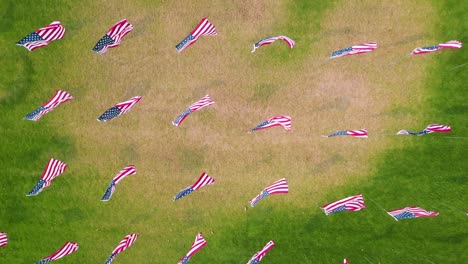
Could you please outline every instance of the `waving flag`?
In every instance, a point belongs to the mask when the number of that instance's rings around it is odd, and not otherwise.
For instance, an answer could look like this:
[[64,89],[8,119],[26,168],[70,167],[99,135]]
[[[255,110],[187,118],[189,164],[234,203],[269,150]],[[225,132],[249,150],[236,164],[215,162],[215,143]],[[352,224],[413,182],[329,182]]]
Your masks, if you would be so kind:
[[414,218],[423,217],[429,217],[438,216],[439,214],[438,212],[426,211],[425,209],[418,207],[404,207],[406,208],[397,209],[390,211],[386,212],[390,215],[397,221],[404,219]]
[[202,98],[198,101],[194,103],[190,106],[180,115],[171,123],[175,126],[179,126],[188,115],[206,106],[208,106],[215,103],[216,102],[213,102],[209,96],[210,95],[206,95],[206,96]]
[[115,191],[116,186],[118,182],[119,182],[124,178],[129,175],[133,175],[136,174],[136,170],[134,165],[129,165],[119,172],[112,180],[110,184],[106,190],[102,198],[101,197],[101,201],[108,201],[111,199],[112,195]]
[[253,207],[261,200],[271,194],[284,194],[288,193],[288,185],[285,178],[282,178],[264,189],[261,193],[254,198],[249,201],[252,207]]
[[174,201],[175,201],[193,192],[194,191],[199,189],[207,185],[209,185],[214,184],[215,180],[210,176],[204,172],[203,172],[199,178],[193,185],[186,188],[182,190],[174,197]]
[[281,126],[287,131],[291,130],[291,117],[289,116],[285,116],[279,115],[281,116],[275,116],[261,123],[254,128],[248,131],[248,133],[251,133],[255,131],[277,126]]
[[370,52],[376,49],[377,49],[377,43],[373,42],[369,42],[371,43],[365,43],[353,46],[339,50],[332,52],[331,56],[329,57],[330,59],[345,56],[347,56],[359,54]]
[[217,32],[215,26],[209,22],[207,18],[203,18],[199,23],[185,39],[179,43],[176,47],[177,52],[181,52],[186,48],[193,44],[197,41],[199,37],[204,36],[216,36]]
[[104,112],[104,113],[96,120],[105,122],[115,118],[128,112],[134,105],[140,101],[142,97],[140,96],[135,96],[126,101],[117,104]]
[[358,195],[345,198],[328,204],[324,205],[320,207],[325,213],[327,215],[334,213],[339,212],[346,210],[351,211],[358,211],[363,209],[366,208],[362,194],[358,194]]
[[8,242],[7,234],[3,232],[0,232],[0,247],[1,247],[5,246]]
[[436,132],[441,133],[451,132],[451,127],[446,125],[434,124],[430,124],[423,130],[419,132],[414,132],[407,130],[401,130],[397,132],[397,135],[412,135],[421,136],[432,133]]
[[49,256],[48,256],[37,262],[35,263],[38,264],[44,264],[57,260],[70,254],[78,250],[78,244],[74,242],[66,242],[58,251]]
[[327,136],[323,136],[326,137],[332,137],[337,136],[346,135],[359,138],[368,138],[368,133],[366,129],[363,129],[359,130],[347,130],[339,131],[332,133]]
[[42,190],[50,185],[51,185],[53,179],[54,179],[63,173],[67,167],[67,164],[59,160],[57,160],[53,158],[51,158],[48,162],[46,167],[39,181],[31,191],[26,195],[29,196],[33,196],[39,194]]
[[205,246],[206,246],[207,242],[203,237],[201,232],[199,232],[196,237],[190,249],[186,255],[177,263],[180,264],[185,264],[189,261],[191,257]]
[[252,53],[256,51],[256,49],[257,49],[262,46],[271,44],[277,40],[284,40],[288,45],[291,49],[295,46],[295,41],[285,36],[276,36],[274,37],[270,37],[262,39],[256,43],[254,44],[253,48]]
[[46,46],[53,40],[62,39],[65,33],[65,28],[61,25],[60,21],[54,21],[54,22],[29,34],[21,40],[16,43],[16,45],[24,47],[30,51],[41,47]]
[[42,117],[42,116],[51,111],[57,107],[61,104],[70,100],[74,98],[67,92],[61,90],[57,90],[52,98],[51,97],[48,101],[38,108],[24,117],[23,119],[27,120],[36,121]]
[[271,240],[259,251],[256,253],[254,255],[247,263],[248,264],[259,264],[262,259],[275,245],[273,240]]
[[130,234],[126,236],[123,239],[112,252],[111,254],[106,261],[105,264],[110,264],[114,260],[117,255],[128,248],[133,245],[133,244],[136,240],[138,238],[139,234]]
[[92,50],[101,55],[105,53],[106,52],[108,48],[113,48],[119,46],[123,37],[133,30],[133,26],[129,23],[128,23],[127,19],[123,19],[111,27],[108,31],[105,36],[101,38]]
[[416,55],[429,53],[440,50],[445,49],[463,48],[462,47],[462,43],[456,40],[452,40],[447,42],[431,46],[423,47],[419,47],[413,50],[410,54],[412,55]]

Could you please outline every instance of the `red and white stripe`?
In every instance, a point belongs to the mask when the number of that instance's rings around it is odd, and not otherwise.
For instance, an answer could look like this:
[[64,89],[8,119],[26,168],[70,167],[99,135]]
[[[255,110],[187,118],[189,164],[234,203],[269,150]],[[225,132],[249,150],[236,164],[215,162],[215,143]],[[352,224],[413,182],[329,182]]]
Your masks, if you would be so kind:
[[113,179],[114,183],[116,184],[124,178],[129,175],[133,175],[136,174],[136,169],[134,165],[129,165],[119,172]]
[[132,107],[141,100],[142,97],[140,96],[135,96],[126,101],[116,104],[115,106],[121,110],[121,111],[120,115],[124,114],[131,110]]
[[450,126],[438,124],[429,124],[425,129],[430,132],[432,133],[435,132],[439,132],[443,133],[446,132],[450,132],[452,131]]
[[72,97],[68,92],[61,90],[56,90],[56,91],[53,97],[48,100],[47,102],[42,105],[42,107],[47,108],[43,110],[38,114],[31,119],[29,120],[36,121],[39,119],[44,115],[53,110],[61,104],[73,99],[73,95]]
[[204,107],[214,104],[215,102],[211,100],[210,96],[208,95],[205,96],[196,102],[189,106],[189,107],[192,112],[194,112]]
[[440,214],[437,212],[428,211],[422,208],[418,207],[410,206],[411,207],[407,207],[393,210],[387,212],[392,216],[395,216],[405,212],[407,212],[411,213],[415,215],[415,217],[430,217],[437,216]]
[[351,137],[364,138],[368,138],[368,133],[366,129],[361,129],[359,130],[348,130],[348,135],[353,136]]
[[50,259],[54,260],[54,261],[64,257],[78,250],[79,247],[77,243],[73,242],[66,242],[59,250],[51,255],[44,258],[42,259]]
[[277,181],[265,188],[254,198],[249,201],[252,207],[254,206],[256,202],[258,202],[259,199],[263,198],[262,196],[265,190],[266,191],[271,195],[272,194],[287,194],[289,190],[287,182],[285,178],[283,178]]
[[203,172],[199,178],[191,187],[193,190],[197,190],[207,185],[209,185],[214,184],[215,180],[210,176],[207,173]]
[[196,27],[192,30],[190,34],[194,37],[188,44],[183,46],[180,50],[177,50],[178,52],[179,53],[193,44],[197,41],[199,37],[204,36],[216,36],[217,32],[215,27],[207,18],[203,18]]
[[35,31],[39,36],[45,40],[41,41],[37,41],[28,43],[21,45],[28,49],[29,51],[33,51],[33,50],[41,47],[46,46],[52,41],[55,40],[62,39],[65,33],[65,28],[62,26],[60,21],[53,21],[53,22],[46,26]]
[[264,189],[270,193],[268,194],[284,194],[288,193],[288,186],[287,182],[285,178],[283,178],[275,182],[269,186]]
[[352,45],[353,50],[347,55],[352,55],[364,53],[370,52],[374,50],[378,47],[376,42],[372,42],[368,43],[365,43],[353,46]]
[[217,32],[215,26],[209,22],[207,18],[203,18],[199,23],[192,31],[190,34],[196,38],[200,37],[201,36],[216,36],[217,34]]
[[249,264],[251,261],[256,260],[261,261],[263,258],[275,245],[273,240],[271,240],[259,251],[251,258],[247,264]]
[[295,41],[290,38],[286,36],[273,36],[275,37],[270,37],[263,39],[258,42],[254,44],[253,48],[252,53],[256,51],[256,49],[261,48],[259,47],[267,45],[271,44],[277,40],[282,40],[286,42],[289,47],[290,48],[292,49],[295,45],[296,44]]
[[133,26],[129,23],[128,23],[127,19],[123,19],[112,26],[106,34],[110,37],[115,41],[115,43],[108,46],[108,48],[111,48],[119,45],[120,44],[123,37],[133,30]]
[[410,54],[412,55],[416,55],[429,53],[437,51],[443,49],[453,49],[457,48],[458,49],[462,48],[463,44],[459,41],[455,40],[452,40],[447,42],[439,44],[437,49],[432,49],[432,46],[428,47],[419,47],[413,50]]
[[[191,247],[188,252],[184,257],[187,256],[188,258],[192,258],[191,257],[205,246],[206,246],[207,242],[204,238],[201,232],[199,232],[196,237]],[[182,261],[183,257],[181,260]]]
[[291,130],[291,117],[289,116],[277,116],[273,117],[268,120],[270,124],[270,125],[267,126],[281,126],[286,130]]
[[116,255],[120,253],[128,248],[134,244],[137,239],[139,235],[140,234],[130,234],[124,237],[124,238],[117,246],[111,253]]
[[338,58],[338,57],[354,55],[371,52],[372,51],[376,49],[377,49],[378,46],[376,42],[371,42],[367,43],[364,43],[352,46],[351,45],[351,50],[342,53],[338,55],[332,56],[329,58]]
[[327,204],[320,207],[325,213],[327,215],[332,211],[344,205],[345,205],[345,210],[352,211],[358,211],[363,209],[366,208],[362,194],[359,194],[355,196],[352,196]]
[[51,158],[48,162],[44,171],[41,177],[41,179],[45,181],[47,185],[43,186],[46,187],[50,185],[52,180],[57,177],[65,171],[67,167],[67,164],[59,160],[57,160],[53,158]]
[[345,258],[343,261],[343,264],[349,264],[348,259]]
[[8,242],[7,234],[4,232],[0,232],[0,247],[1,247],[5,246]]

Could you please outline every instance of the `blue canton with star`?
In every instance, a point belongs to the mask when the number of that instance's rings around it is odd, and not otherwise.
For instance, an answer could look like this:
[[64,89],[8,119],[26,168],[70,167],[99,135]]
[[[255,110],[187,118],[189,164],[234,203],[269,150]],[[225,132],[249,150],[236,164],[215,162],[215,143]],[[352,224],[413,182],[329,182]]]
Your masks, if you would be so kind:
[[258,198],[253,202],[252,207],[256,205],[259,201],[263,199],[269,195],[269,192],[265,190],[264,190]]
[[248,264],[258,264],[261,262],[259,260],[255,259],[251,260]]
[[346,206],[344,205],[341,206],[329,212],[328,214],[331,214],[344,211],[346,208]]
[[186,256],[177,264],[186,264],[190,259],[188,256]]
[[111,263],[114,259],[116,255],[117,254],[111,254],[106,261],[105,264],[111,264]]
[[118,107],[115,106],[105,111],[98,119],[100,121],[107,121],[112,119],[120,115],[121,111]]
[[406,219],[415,218],[415,215],[409,212],[404,212],[400,214],[399,214],[393,217],[396,218],[398,220]]
[[420,49],[429,50],[437,50],[439,47],[439,45],[436,45],[432,46],[423,47]]
[[27,196],[31,196],[36,195],[41,191],[46,182],[46,181],[41,179],[35,186],[28,194]]
[[101,201],[106,201],[110,200],[111,197],[113,193],[114,187],[116,185],[114,181],[112,181],[106,190],[105,193],[101,199]]
[[47,107],[44,107],[42,106],[38,108],[24,117],[23,119],[28,120],[33,120],[36,116],[40,114],[41,112],[42,111],[47,109]]
[[327,137],[330,137],[342,135],[346,135],[348,134],[346,130],[342,131],[339,131],[331,134]]
[[174,123],[172,124],[179,124],[183,118],[192,113],[191,109],[189,108],[188,108],[172,122]]
[[176,48],[177,51],[181,51],[185,46],[186,45],[192,41],[192,40],[196,38],[190,34],[187,37],[177,45]]
[[347,47],[349,48],[345,48],[337,51],[332,52],[332,56],[331,54],[332,57],[341,55],[348,52],[352,51],[353,48],[351,47]]
[[113,39],[106,34],[105,36],[101,38],[92,50],[96,52],[97,52],[101,51],[104,47],[115,43]]
[[249,133],[250,133],[263,127],[269,124],[269,123],[268,119],[267,121],[265,121],[258,125],[254,128],[249,131]]
[[33,42],[40,41],[44,41],[44,40],[40,35],[35,32],[29,34],[28,35],[16,43],[16,45],[22,45]]
[[35,263],[37,264],[45,264],[53,261],[53,259],[49,258],[41,260],[37,262]]
[[175,201],[186,196],[194,191],[195,190],[191,187],[189,187],[181,191],[174,197],[174,201]]

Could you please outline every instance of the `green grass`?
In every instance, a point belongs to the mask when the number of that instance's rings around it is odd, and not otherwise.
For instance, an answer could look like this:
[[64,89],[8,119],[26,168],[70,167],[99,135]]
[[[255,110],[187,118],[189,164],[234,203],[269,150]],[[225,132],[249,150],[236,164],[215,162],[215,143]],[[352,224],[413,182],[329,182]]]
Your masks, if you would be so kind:
[[[93,2],[31,1],[18,3],[11,1],[0,4],[0,54],[4,60],[0,77],[0,125],[2,129],[0,191],[0,231],[9,232],[10,244],[0,250],[0,263],[31,263],[53,252],[66,241],[77,241],[80,247],[79,251],[59,263],[102,263],[115,245],[128,233],[137,232],[141,235],[135,246],[119,256],[114,263],[174,263],[186,252],[197,231],[203,231],[210,244],[189,263],[244,263],[271,238],[278,244],[261,263],[338,263],[347,256],[354,263],[464,263],[467,240],[464,192],[467,186],[466,139],[450,139],[435,134],[422,137],[381,137],[393,148],[372,160],[370,177],[361,177],[359,170],[337,187],[324,186],[324,195],[309,192],[317,186],[306,186],[316,177],[328,177],[334,167],[345,167],[354,164],[342,153],[335,149],[315,166],[298,155],[314,156],[322,141],[312,145],[297,132],[269,145],[273,131],[247,138],[231,132],[227,138],[214,133],[214,128],[236,130],[241,122],[232,118],[232,123],[221,126],[226,120],[213,111],[202,111],[176,133],[165,127],[178,107],[170,108],[161,100],[162,108],[150,108],[146,102],[161,99],[147,90],[167,96],[172,89],[183,94],[187,88],[163,88],[168,79],[156,70],[157,84],[146,87],[138,77],[140,66],[153,66],[148,61],[132,66],[136,72],[124,72],[125,64],[120,60],[155,23],[159,33],[164,34],[162,21],[144,20],[163,15],[170,3],[143,1],[136,4],[123,1],[109,7],[109,13],[98,14],[104,8]],[[283,43],[266,47],[255,54],[256,75],[252,82],[252,101],[263,107],[284,94],[283,84],[291,79],[269,78],[285,62],[295,71],[299,71],[306,55],[320,53],[312,48],[327,33],[320,32],[323,14],[341,4],[307,0],[291,1],[285,5],[287,16],[279,17],[274,31],[295,38],[299,46],[292,50],[286,49]],[[419,129],[432,122],[453,125],[453,136],[468,136],[466,113],[467,92],[463,82],[467,79],[466,68],[445,71],[468,60],[464,49],[433,54],[426,75],[423,101],[390,109],[389,115],[406,118],[414,116],[408,129]],[[432,33],[441,41],[456,39],[467,42],[466,3],[433,1],[439,16]],[[70,129],[95,124],[96,112],[132,92],[148,94],[139,108],[115,122],[100,126],[90,135],[71,136]],[[101,57],[88,51],[106,29],[115,20],[114,11],[119,17],[129,14],[141,23],[118,48]],[[67,37],[31,53],[12,44],[27,33],[58,18],[67,25]],[[267,198],[252,209],[234,201],[260,191],[255,181],[268,182],[279,175],[286,175],[291,181],[291,194]],[[37,197],[25,197],[37,181],[49,156],[69,163],[68,171]],[[38,123],[22,121],[22,117],[48,98],[58,88],[67,88],[76,98],[45,116]],[[368,208],[362,211],[325,216],[316,206],[359,192],[364,194]],[[372,198],[387,209],[414,205],[441,212],[440,217],[396,222],[367,198]],[[174,204],[171,199],[179,189],[191,183],[196,174],[208,167],[218,182]],[[138,174],[124,180],[109,203],[99,201],[112,176],[126,164],[136,162]],[[191,86],[200,90],[183,96],[186,101],[204,91],[203,85],[227,88],[221,75],[220,81],[209,79]],[[137,134],[147,120],[166,124],[144,134]],[[159,138],[171,142],[141,151],[141,136],[151,144]],[[127,74],[133,74],[137,85],[120,87],[119,81],[126,84]],[[184,56],[195,65],[197,50],[190,50]],[[301,173],[308,174],[304,186],[298,186],[296,179]],[[196,121],[215,122],[197,132]],[[249,89],[233,91],[233,103]],[[297,139],[290,146],[298,151],[286,149],[288,137]],[[347,35],[346,27],[328,34]],[[123,140],[114,143],[100,142],[102,138]],[[166,100],[175,105],[180,99],[169,96]],[[162,51],[157,58],[164,67],[165,57]],[[123,74],[114,81],[111,69]],[[89,95],[97,96],[97,104],[90,104]],[[173,78],[184,84],[186,74]],[[235,52],[243,50],[242,45],[234,42]],[[77,143],[88,143],[91,147],[84,148]],[[216,9],[208,9],[209,14],[217,13]],[[203,45],[191,47],[203,51]],[[224,142],[233,139],[232,146]],[[177,138],[181,143],[167,140]],[[209,141],[202,141],[210,133]]]

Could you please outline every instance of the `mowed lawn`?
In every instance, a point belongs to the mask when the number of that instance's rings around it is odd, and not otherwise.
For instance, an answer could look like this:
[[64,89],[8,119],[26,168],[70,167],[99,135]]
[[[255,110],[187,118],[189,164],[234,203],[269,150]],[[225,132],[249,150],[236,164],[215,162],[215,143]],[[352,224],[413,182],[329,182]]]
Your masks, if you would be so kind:
[[[114,263],[176,263],[187,251],[197,232],[202,231],[209,243],[189,263],[244,263],[269,240],[275,240],[276,246],[261,263],[339,263],[347,256],[351,263],[466,263],[467,237],[466,206],[468,138],[445,138],[468,136],[467,113],[467,67],[448,69],[467,62],[466,48],[401,59],[415,47],[431,45],[454,39],[467,42],[467,5],[457,1],[438,2],[410,1],[279,1],[119,1],[89,1],[10,1],[0,3],[0,54],[4,60],[0,77],[0,122],[2,132],[0,190],[0,231],[8,232],[10,243],[0,250],[0,263],[32,263],[52,253],[67,241],[75,241],[81,246],[77,252],[59,261],[63,263],[102,263],[121,239],[129,233],[139,233],[140,237],[133,247],[118,256]],[[32,31],[55,20],[61,20],[67,31],[65,38],[31,53],[13,44]],[[101,56],[89,51],[111,25],[125,17],[136,27],[123,41],[121,46]],[[65,161],[69,169],[38,196],[26,197],[39,178],[50,156]],[[173,48],[205,15],[216,25],[219,35],[202,39],[179,55]],[[57,88],[69,91],[75,98],[45,116],[38,122],[22,121],[22,117],[46,101]],[[363,192],[368,209],[325,216],[317,206]],[[439,217],[396,222],[371,200],[388,210],[406,206],[418,206],[441,213]],[[127,114],[107,123],[99,123],[95,119],[110,106],[139,94],[144,98]],[[252,134],[244,133],[268,117],[286,113],[293,117],[293,129],[290,133],[277,128]],[[368,54],[327,61],[330,51],[369,41],[377,41],[380,49]],[[452,125],[452,134],[417,137],[386,136],[402,129],[422,130],[429,122]],[[270,196],[251,209],[247,201],[256,196],[265,186],[283,177],[288,180],[291,194]],[[109,203],[99,201],[112,177],[127,164],[136,164],[137,175],[123,179]],[[216,104],[193,114],[177,129],[170,122],[189,105],[209,93]],[[217,182],[175,202],[171,199],[180,190],[192,184],[203,170],[213,176]],[[264,47],[250,55],[252,44],[261,38],[281,34],[295,39],[298,45],[290,51],[283,42]],[[366,127],[371,137],[365,140],[342,137],[324,140],[320,135],[343,129],[358,129]]]

